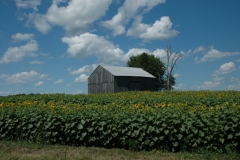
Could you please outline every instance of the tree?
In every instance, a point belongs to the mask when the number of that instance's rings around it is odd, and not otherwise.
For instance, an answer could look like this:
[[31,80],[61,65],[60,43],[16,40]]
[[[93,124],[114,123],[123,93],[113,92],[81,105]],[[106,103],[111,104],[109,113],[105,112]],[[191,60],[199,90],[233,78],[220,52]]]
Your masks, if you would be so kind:
[[172,75],[173,70],[177,63],[177,62],[182,55],[178,52],[172,53],[172,47],[173,46],[169,45],[166,50],[166,62],[167,60],[165,68],[166,70],[166,77],[167,81],[166,84],[166,88],[167,90],[171,90],[173,89],[172,86],[175,85],[175,79]]
[[[166,69],[164,63],[160,60],[161,59],[154,56],[155,55],[150,55],[146,53],[142,53],[142,54],[135,56],[131,56],[127,63],[127,66],[130,67],[136,67],[141,68],[146,71],[148,72],[157,78],[157,80],[156,84],[157,90],[161,90],[167,87],[165,87],[166,79],[165,81],[164,76]],[[174,82],[175,84],[175,81]]]

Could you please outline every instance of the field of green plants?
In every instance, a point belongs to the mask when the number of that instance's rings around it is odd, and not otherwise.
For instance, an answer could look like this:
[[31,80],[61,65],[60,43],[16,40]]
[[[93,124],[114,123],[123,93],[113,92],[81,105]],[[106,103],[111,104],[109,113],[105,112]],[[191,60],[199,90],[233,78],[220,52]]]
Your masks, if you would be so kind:
[[62,94],[41,94],[19,95],[0,97],[0,140],[13,140],[15,141],[24,140],[36,143],[53,144],[61,144],[75,146],[92,146],[108,148],[121,148],[135,150],[145,150],[162,149],[172,151],[195,151],[200,150],[227,152],[228,150],[240,152],[240,91],[165,91],[163,92],[125,92],[113,94],[72,95]]

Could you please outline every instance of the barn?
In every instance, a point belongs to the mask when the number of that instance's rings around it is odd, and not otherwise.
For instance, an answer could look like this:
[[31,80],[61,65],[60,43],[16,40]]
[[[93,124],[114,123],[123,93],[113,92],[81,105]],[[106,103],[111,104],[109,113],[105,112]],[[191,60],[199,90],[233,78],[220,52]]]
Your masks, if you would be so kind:
[[156,78],[152,75],[140,68],[127,67],[111,66],[107,66],[99,65],[88,78],[88,92],[89,94],[102,93],[114,93],[126,91],[146,91],[144,90],[152,91],[156,91]]

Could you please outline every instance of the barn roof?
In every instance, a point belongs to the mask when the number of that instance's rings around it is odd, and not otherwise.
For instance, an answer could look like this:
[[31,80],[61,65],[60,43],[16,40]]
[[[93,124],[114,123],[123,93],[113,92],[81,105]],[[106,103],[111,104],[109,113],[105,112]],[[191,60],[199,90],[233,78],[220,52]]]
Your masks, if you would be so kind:
[[129,76],[140,77],[144,77],[155,78],[154,76],[140,68],[128,67],[112,66],[106,66],[101,65],[101,66],[112,74],[112,75],[117,76]]

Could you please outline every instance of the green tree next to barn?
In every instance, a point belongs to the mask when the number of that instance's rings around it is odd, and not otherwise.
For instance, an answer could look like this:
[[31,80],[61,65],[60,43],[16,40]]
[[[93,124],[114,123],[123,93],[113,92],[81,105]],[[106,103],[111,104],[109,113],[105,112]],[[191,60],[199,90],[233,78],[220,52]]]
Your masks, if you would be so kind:
[[145,53],[135,56],[134,55],[130,57],[127,63],[127,66],[130,67],[138,67],[148,72],[157,78],[156,87],[157,85],[157,90],[172,90],[174,85],[175,85],[175,77],[172,76],[172,72],[174,67],[175,66],[177,61],[180,57],[175,58],[177,57],[175,56],[180,54],[176,53],[172,56],[171,55],[171,49],[169,46],[166,52],[167,61],[166,65],[159,59],[161,58],[156,57],[153,55]]

